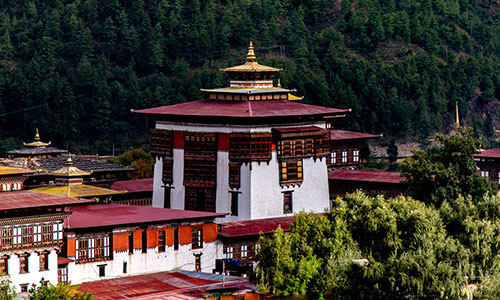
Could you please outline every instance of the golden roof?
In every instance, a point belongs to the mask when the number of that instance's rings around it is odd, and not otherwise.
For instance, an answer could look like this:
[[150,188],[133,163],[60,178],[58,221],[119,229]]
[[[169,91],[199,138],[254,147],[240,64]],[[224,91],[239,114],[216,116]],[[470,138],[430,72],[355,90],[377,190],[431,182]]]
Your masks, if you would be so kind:
[[73,165],[70,152],[68,154],[67,165],[53,172],[48,173],[48,175],[56,176],[69,177],[76,177],[87,176],[91,174],[91,172],[86,172],[81,170]]
[[288,100],[293,101],[299,101],[303,99],[304,97],[305,96],[298,97],[300,96],[296,96],[290,93],[288,93]]
[[23,143],[24,146],[33,147],[45,147],[50,145],[51,144],[50,140],[48,143],[42,143],[40,137],[39,132],[37,127],[35,136],[34,141],[35,142],[29,143]]
[[34,171],[15,168],[10,167],[0,166],[0,176],[3,175],[18,175],[34,173]]
[[46,186],[30,190],[30,191],[40,193],[69,197],[84,198],[103,196],[113,195],[118,194],[124,194],[124,191],[116,191],[99,187],[87,185],[66,185],[62,186],[56,185],[56,186],[52,185],[50,186]]
[[226,68],[221,69],[221,71],[228,72],[277,72],[282,70],[280,69],[267,66],[261,65],[256,61],[256,57],[254,51],[253,45],[251,41],[250,42],[249,48],[247,56],[247,61],[245,64],[237,66]]

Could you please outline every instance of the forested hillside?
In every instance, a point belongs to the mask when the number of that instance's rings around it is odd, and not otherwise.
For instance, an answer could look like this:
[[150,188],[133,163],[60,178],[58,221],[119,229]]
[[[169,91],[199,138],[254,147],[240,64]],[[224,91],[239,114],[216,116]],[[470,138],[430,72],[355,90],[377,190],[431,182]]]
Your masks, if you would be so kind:
[[498,0],[337,0],[232,0],[54,0],[38,1],[2,0],[0,8],[0,151],[32,138],[35,127],[39,127],[43,138],[72,151],[109,154],[113,144],[119,149],[135,146],[146,140],[146,117],[133,115],[129,110],[201,99],[200,88],[224,86],[228,82],[217,69],[243,62],[249,40],[253,40],[260,63],[285,68],[279,75],[283,86],[298,89],[297,94],[306,96],[304,101],[320,105],[354,109],[352,114],[336,126],[397,137],[425,137],[437,130],[450,130],[457,101],[461,116],[482,135],[492,136],[494,124],[500,117],[496,112],[500,106],[500,4]]

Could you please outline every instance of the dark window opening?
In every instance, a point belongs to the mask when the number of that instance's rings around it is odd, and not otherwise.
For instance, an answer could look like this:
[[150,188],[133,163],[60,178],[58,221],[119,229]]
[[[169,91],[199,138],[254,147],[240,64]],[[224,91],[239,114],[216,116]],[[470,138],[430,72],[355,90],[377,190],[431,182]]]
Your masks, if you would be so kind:
[[132,232],[130,232],[128,236],[129,250],[129,254],[133,254],[134,248],[134,241],[133,237],[134,233]]
[[215,188],[210,188],[188,187],[188,185],[185,189],[185,209],[188,210],[204,211],[215,212],[215,200],[216,192]]
[[126,274],[127,272],[127,262],[123,262],[123,273]]
[[177,227],[175,227],[174,232],[174,250],[179,250],[179,228]]
[[192,230],[192,249],[198,249],[203,247],[202,228],[200,227],[193,227]]
[[229,184],[230,188],[239,188],[240,186],[240,167],[239,163],[229,163]]
[[288,192],[284,192],[283,195],[283,208],[284,214],[292,213],[293,212],[292,201],[292,192],[290,191]]
[[45,252],[41,252],[39,256],[39,263],[40,271],[47,270],[49,269],[48,265],[49,253]]
[[0,257],[0,271],[2,275],[7,275],[8,273],[8,261],[9,257],[7,255],[3,255],[5,256]]
[[106,265],[98,265],[99,273],[99,277],[103,277],[107,276],[105,274],[105,269]]
[[173,161],[172,159],[168,159],[164,157],[162,163],[162,180],[164,184],[172,184],[173,182]]
[[201,272],[201,254],[199,255],[195,255],[195,271],[200,272]]
[[164,208],[171,208],[171,187],[165,186],[164,189]]
[[147,253],[147,229],[143,229],[142,232],[142,253]]
[[21,293],[25,293],[28,292],[28,284],[21,284],[20,287]]
[[25,255],[20,256],[20,273],[28,273],[29,271],[29,256],[27,254],[23,254]]
[[239,192],[231,192],[231,215],[236,216],[238,216],[238,204]]
[[165,230],[161,230],[159,231],[158,232],[158,252],[165,252]]

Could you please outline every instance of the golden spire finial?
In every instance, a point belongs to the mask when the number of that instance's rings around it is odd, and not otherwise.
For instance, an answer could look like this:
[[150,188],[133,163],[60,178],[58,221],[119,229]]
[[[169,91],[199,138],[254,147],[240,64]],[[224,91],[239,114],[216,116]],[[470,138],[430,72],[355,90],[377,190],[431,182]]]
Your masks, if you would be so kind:
[[40,137],[38,128],[36,128],[36,132],[34,140],[36,141],[34,142],[37,142],[41,140]]
[[71,157],[71,153],[69,152],[68,151],[67,165],[70,166],[73,164],[72,161]]
[[247,60],[248,62],[252,62],[256,60],[256,55],[255,57],[254,49],[252,41],[250,41],[249,48],[247,56]]
[[282,87],[281,84],[280,80],[278,77],[277,83],[277,87],[281,88]]

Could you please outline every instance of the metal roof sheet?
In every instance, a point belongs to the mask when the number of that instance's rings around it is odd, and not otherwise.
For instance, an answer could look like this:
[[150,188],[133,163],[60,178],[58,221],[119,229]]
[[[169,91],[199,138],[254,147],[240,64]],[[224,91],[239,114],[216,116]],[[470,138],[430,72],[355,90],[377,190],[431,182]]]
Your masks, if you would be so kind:
[[500,158],[500,148],[492,148],[494,149],[490,149],[481,151],[481,153],[476,154],[472,155],[475,157],[492,158]]
[[[164,272],[133,276],[126,276],[119,278],[107,280],[102,280],[84,283],[79,286],[78,290],[83,291],[88,290],[94,294],[96,299],[105,300],[121,300],[125,299],[146,300],[163,300],[167,299],[171,300],[186,299],[204,299],[203,295],[207,290],[223,287],[222,280],[222,275],[207,274],[199,272],[180,271],[176,272]],[[254,285],[250,284],[246,278],[231,276],[225,276],[224,281],[225,281],[224,288],[240,290],[244,292],[256,289]]]
[[121,181],[116,181],[112,184],[111,188],[112,190],[121,191],[126,191],[127,193],[138,192],[145,192],[152,191],[153,189],[153,178],[143,178],[145,179],[140,179]]
[[382,137],[380,135],[376,135],[350,131],[337,129],[331,129],[330,132],[330,140],[340,140],[361,139],[365,139],[378,138]]
[[398,184],[405,180],[405,178],[400,176],[399,172],[374,171],[366,170],[354,170],[342,169],[338,169],[328,173],[329,180],[334,180],[353,181],[364,182],[387,183],[391,183]]
[[289,223],[294,221],[294,216],[288,216],[286,217],[282,217],[261,219],[249,220],[230,222],[220,223],[219,235],[225,237],[230,237],[253,236],[258,235],[261,233],[270,233],[277,229],[280,225],[284,231],[289,231]]
[[193,219],[212,219],[225,216],[226,214],[207,212],[170,209],[129,205],[109,204],[98,204],[94,205],[86,205],[73,208],[73,213],[68,219],[69,228],[73,229],[124,225],[128,224],[149,223],[167,221],[175,221]]
[[205,116],[218,117],[241,118],[255,118],[276,117],[322,115],[334,115],[347,112],[350,110],[342,109],[330,108],[300,103],[284,100],[254,101],[231,101],[209,100],[201,100],[173,105],[139,110],[133,112],[144,114],[183,116]]
[[38,193],[30,191],[15,191],[11,192],[0,192],[0,210],[8,210],[21,209],[42,207],[55,206],[62,206],[79,204],[90,203],[95,202],[95,200],[89,199],[82,199],[78,198],[66,197],[55,195],[46,194]]

